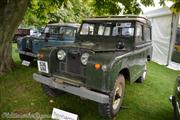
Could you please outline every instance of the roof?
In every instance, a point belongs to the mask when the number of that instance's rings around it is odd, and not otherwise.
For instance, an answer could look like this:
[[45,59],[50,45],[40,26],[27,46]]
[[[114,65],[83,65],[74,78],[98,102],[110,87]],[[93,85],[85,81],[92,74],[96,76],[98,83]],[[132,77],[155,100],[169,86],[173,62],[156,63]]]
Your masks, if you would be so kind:
[[75,27],[80,27],[80,24],[76,23],[54,23],[46,25],[49,26],[62,26]]
[[88,18],[84,19],[84,21],[120,21],[118,20],[122,21],[121,20],[127,21],[132,20],[139,21],[145,23],[150,22],[146,17],[134,15],[120,15],[122,16],[117,15],[113,15],[111,16],[100,16]]
[[168,7],[165,7],[158,9],[147,12],[144,13],[144,16],[149,17],[147,18],[152,18],[157,17],[169,15],[173,14],[170,10],[170,8]]

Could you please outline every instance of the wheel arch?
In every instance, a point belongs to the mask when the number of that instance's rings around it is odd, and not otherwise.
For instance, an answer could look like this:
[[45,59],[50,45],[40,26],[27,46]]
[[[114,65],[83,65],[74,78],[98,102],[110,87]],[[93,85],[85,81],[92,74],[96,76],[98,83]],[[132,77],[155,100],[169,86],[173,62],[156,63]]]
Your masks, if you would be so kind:
[[119,73],[120,74],[122,74],[124,76],[125,80],[130,81],[130,73],[128,68],[124,68],[120,70]]

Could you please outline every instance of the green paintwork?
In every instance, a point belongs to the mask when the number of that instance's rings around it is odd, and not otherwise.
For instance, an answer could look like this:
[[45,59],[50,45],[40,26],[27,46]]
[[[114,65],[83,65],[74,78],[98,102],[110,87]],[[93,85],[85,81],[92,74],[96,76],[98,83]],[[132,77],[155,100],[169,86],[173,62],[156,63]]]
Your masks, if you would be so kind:
[[[81,85],[93,90],[98,91],[105,93],[109,93],[113,89],[116,79],[121,71],[126,69],[129,73],[129,80],[131,83],[137,80],[141,76],[144,71],[144,67],[147,61],[147,57],[151,57],[152,51],[151,40],[146,41],[145,38],[146,36],[143,35],[143,41],[137,42],[139,39],[139,37],[131,36],[126,36],[122,37],[116,36],[108,36],[86,35],[80,35],[80,32],[76,37],[75,43],[71,45],[65,45],[57,47],[45,49],[43,49],[39,52],[46,54],[44,61],[48,61],[50,72],[49,74],[39,73],[48,76],[61,76],[66,77],[71,79],[75,82],[81,82]],[[85,66],[81,64],[77,63],[72,64],[72,67],[79,67],[80,65],[80,74],[74,74],[66,71],[68,68],[68,61],[69,57],[74,60],[72,54],[81,56],[83,52],[87,52],[91,55],[89,56],[87,65]],[[137,24],[141,24],[144,28],[146,26],[151,27],[149,21],[145,19],[145,23],[134,20],[127,20],[129,22],[131,22],[132,26],[135,30],[136,33],[136,28]],[[66,58],[64,62],[58,60],[56,55],[58,50],[63,49],[66,53]],[[102,69],[96,70],[93,65],[97,63],[101,64],[101,66],[106,65],[106,69],[104,72]],[[119,50],[116,46],[118,42],[124,42],[124,48]],[[88,22],[97,22],[95,17],[94,20],[83,21],[83,23]],[[60,69],[65,62],[65,70],[61,71]],[[120,18],[119,21],[112,21],[114,22],[122,22]],[[147,33],[144,29],[142,33]],[[100,22],[104,23],[104,21],[97,21]],[[128,78],[126,75],[125,78]],[[149,32],[149,36],[151,36]],[[122,21],[125,22],[127,21]]]
[[180,90],[177,89],[180,87],[180,76],[177,77],[177,78],[175,87],[173,97],[172,98],[172,102],[171,100],[174,110],[174,119],[176,120],[180,120],[180,112],[179,114],[180,107],[179,109],[180,101]]

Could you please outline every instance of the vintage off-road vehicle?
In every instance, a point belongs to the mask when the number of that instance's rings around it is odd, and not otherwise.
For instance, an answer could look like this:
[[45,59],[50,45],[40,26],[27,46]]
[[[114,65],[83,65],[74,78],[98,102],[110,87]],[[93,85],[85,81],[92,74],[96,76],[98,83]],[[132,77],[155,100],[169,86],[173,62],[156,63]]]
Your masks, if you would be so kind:
[[172,104],[174,111],[174,120],[180,120],[180,76],[178,76],[176,82],[174,91],[173,95],[169,97],[170,100]]
[[43,49],[38,53],[38,68],[39,72],[33,74],[33,78],[37,81],[43,84],[43,88],[45,89],[48,94],[54,93],[58,90],[63,91],[82,97],[95,101],[99,103],[99,110],[101,115],[112,118],[119,110],[121,106],[125,91],[125,80],[130,81],[130,83],[137,81],[141,82],[145,79],[146,73],[146,62],[150,60],[152,51],[151,38],[151,26],[150,21],[143,17],[135,16],[105,16],[103,17],[98,17],[88,18],[83,20],[79,31],[76,37],[75,43],[71,45],[65,45],[58,47]]
[[21,60],[23,60],[32,61],[32,60],[37,58],[37,54],[41,48],[44,48],[49,47],[62,45],[67,44],[71,44],[73,43],[75,39],[75,35],[78,30],[80,25],[78,24],[73,23],[61,24],[55,23],[57,24],[48,24],[43,31],[41,36],[37,38],[35,37],[24,37],[24,38],[17,41],[19,55]]

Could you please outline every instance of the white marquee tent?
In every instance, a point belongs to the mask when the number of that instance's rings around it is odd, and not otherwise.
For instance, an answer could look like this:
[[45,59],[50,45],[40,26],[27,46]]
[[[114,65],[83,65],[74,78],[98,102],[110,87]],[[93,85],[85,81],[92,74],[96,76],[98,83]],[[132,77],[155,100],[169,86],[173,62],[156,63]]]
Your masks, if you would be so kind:
[[152,60],[160,64],[165,65],[166,65],[171,68],[178,70],[180,70],[180,64],[171,61],[172,52],[174,48],[174,46],[176,39],[176,32],[178,24],[180,24],[179,15],[175,14],[172,13],[168,7],[163,8],[159,9],[144,13],[144,17],[145,16],[150,19],[152,26],[152,37],[153,51]]

